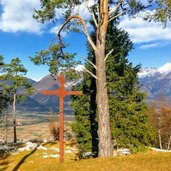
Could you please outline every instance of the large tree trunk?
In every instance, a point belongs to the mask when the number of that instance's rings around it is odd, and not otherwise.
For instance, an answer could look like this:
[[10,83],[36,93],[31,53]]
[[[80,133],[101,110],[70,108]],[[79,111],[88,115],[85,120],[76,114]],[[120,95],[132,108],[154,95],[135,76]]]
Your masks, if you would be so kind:
[[58,33],[58,36],[61,44],[61,38],[60,33],[62,30],[71,19],[77,19],[83,27],[84,32],[90,44],[94,51],[96,60],[96,83],[97,89],[96,87],[97,92],[96,97],[97,108],[98,118],[98,128],[99,148],[99,152],[98,156],[101,157],[111,157],[112,155],[111,134],[110,129],[109,112],[109,108],[107,90],[106,80],[105,57],[105,47],[106,35],[108,26],[109,18],[109,1],[107,0],[99,0],[98,2],[99,6],[98,11],[96,35],[96,46],[90,37],[88,33],[88,32],[85,21],[79,16],[77,15],[70,16],[65,22],[61,28]]
[[98,78],[96,82],[97,88],[96,100],[97,104],[98,122],[98,128],[99,146],[99,152],[98,156],[101,157],[111,157],[112,155],[111,135],[110,128],[109,109],[107,90],[106,79],[105,63],[104,58],[105,54],[105,50],[104,46],[99,46],[99,47],[95,54],[96,58],[96,63],[97,69],[96,74],[97,78]]
[[97,88],[96,101],[97,105],[98,121],[98,128],[99,148],[99,152],[98,156],[101,157],[111,157],[112,155],[111,133],[110,128],[109,107],[107,89],[106,78],[105,57],[105,52],[106,36],[108,24],[108,16],[109,18],[108,9],[108,0],[100,0],[99,5],[99,11],[98,24],[96,32],[96,48],[95,52],[96,64],[97,69],[96,70],[96,78],[97,76],[96,84]]
[[16,92],[15,90],[13,97],[13,142],[16,143],[17,141],[16,128]]

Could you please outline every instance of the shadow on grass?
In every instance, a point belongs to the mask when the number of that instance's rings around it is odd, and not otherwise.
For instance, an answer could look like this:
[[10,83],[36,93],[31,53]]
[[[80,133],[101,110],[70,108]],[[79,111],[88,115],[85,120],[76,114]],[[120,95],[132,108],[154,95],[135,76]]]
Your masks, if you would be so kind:
[[35,153],[35,152],[40,145],[39,143],[35,149],[34,149],[28,154],[23,157],[14,168],[12,171],[17,171],[25,161],[28,157]]
[[8,167],[9,163],[13,162],[11,161],[3,161],[7,159],[9,155],[3,155],[5,156],[1,156],[0,159],[0,167],[1,165],[0,171],[5,171]]

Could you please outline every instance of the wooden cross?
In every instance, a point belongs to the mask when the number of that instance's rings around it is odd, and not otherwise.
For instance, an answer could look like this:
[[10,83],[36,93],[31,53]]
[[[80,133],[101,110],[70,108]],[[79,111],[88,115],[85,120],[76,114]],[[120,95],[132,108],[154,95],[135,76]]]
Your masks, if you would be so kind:
[[60,104],[59,106],[60,110],[59,123],[60,127],[59,128],[59,135],[60,151],[60,163],[64,162],[64,157],[63,159],[64,153],[64,137],[63,139],[64,135],[64,97],[68,95],[82,95],[82,92],[80,91],[67,91],[64,86],[65,85],[65,81],[64,76],[62,73],[60,73],[57,78],[58,78],[59,89],[55,90],[45,91],[41,91],[41,94],[48,95],[56,95],[58,96],[60,100]]

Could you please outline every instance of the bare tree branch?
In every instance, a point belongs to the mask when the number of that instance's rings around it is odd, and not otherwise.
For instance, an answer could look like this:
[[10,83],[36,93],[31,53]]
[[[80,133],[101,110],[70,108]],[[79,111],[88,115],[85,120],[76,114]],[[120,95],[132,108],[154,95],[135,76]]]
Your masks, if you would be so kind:
[[71,21],[69,20],[76,19],[80,22],[81,26],[82,24],[84,34],[86,35],[87,39],[94,51],[96,51],[97,47],[96,49],[96,46],[92,40],[88,32],[87,27],[85,22],[81,17],[77,15],[72,15],[74,16],[70,16],[64,23],[60,29],[58,33],[58,36],[61,43],[61,35],[60,34],[63,29],[67,24],[69,22]]
[[100,13],[99,8],[99,4],[98,2],[97,7],[98,19],[98,25],[100,22]]
[[86,58],[84,59],[89,63],[97,70],[96,64],[95,66],[91,61]]
[[95,17],[94,11],[90,8],[88,4],[89,0],[87,0],[85,1],[86,5],[87,9],[88,9],[92,16],[94,23],[96,27],[98,26],[97,21]]
[[95,64],[92,63],[94,62],[92,62],[86,58],[80,56],[78,57],[82,58],[92,65],[96,70],[97,68]]
[[84,72],[85,71],[88,73],[97,80],[98,79],[96,75],[95,75],[90,71],[88,69],[84,68]]
[[114,50],[113,48],[110,52],[109,50],[109,52],[106,56],[104,60],[105,62],[107,59]]
[[124,14],[126,11],[122,11],[121,13],[117,14],[117,15],[112,17],[112,18],[109,19],[109,22]]
[[116,12],[119,7],[122,3],[122,0],[120,0],[117,4],[113,9],[109,11],[109,15],[111,15]]

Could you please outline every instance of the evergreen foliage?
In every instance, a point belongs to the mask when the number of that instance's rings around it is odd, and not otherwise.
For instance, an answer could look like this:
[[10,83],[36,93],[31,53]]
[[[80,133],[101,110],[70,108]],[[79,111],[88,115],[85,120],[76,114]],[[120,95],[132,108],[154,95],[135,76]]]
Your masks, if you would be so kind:
[[[96,89],[97,89],[96,93],[97,111],[99,120],[98,124],[99,150],[98,157],[109,157],[113,156],[112,151],[111,136],[110,125],[109,106],[107,89],[106,82],[106,66],[105,62],[106,54],[105,48],[106,44],[106,39],[108,24],[115,19],[121,16],[126,14],[130,16],[136,14],[147,7],[142,2],[138,0],[114,1],[104,1],[106,0],[93,1],[89,5],[89,1],[75,0],[40,0],[41,4],[41,9],[35,10],[34,18],[43,23],[46,21],[52,20],[53,22],[57,22],[59,18],[56,14],[56,9],[62,12],[60,14],[61,18],[65,20],[65,21],[61,27],[58,32],[59,44],[58,44],[61,50],[63,45],[62,40],[61,33],[64,29],[69,30],[74,30],[78,31],[80,28],[79,26],[81,25],[84,33],[88,41],[94,52],[95,59],[96,63],[96,70],[95,74],[85,69],[88,73],[96,79]],[[86,20],[83,19],[81,14],[75,9],[80,5],[84,5],[88,10],[91,17]],[[96,36],[96,40],[93,41],[91,36],[89,34],[88,27],[87,23],[91,20],[94,22],[95,28],[94,26]],[[70,23],[72,19],[72,24]]]
[[27,78],[27,77],[23,76],[26,75],[27,71],[21,62],[22,61],[18,58],[13,58],[9,64],[3,64],[2,67],[2,72],[0,86],[2,89],[2,94],[5,94],[12,104],[13,116],[13,128],[14,138],[13,142],[15,143],[17,142],[16,127],[16,104],[21,101],[23,101],[26,99],[26,95],[28,94],[32,94],[33,92],[33,88],[32,88],[30,83]]
[[[7,104],[9,100],[4,90],[3,75],[0,75],[0,114],[3,114],[3,110],[7,108]],[[2,73],[3,67],[4,65],[3,58],[0,54],[0,73]]]
[[[83,95],[79,97],[71,97],[72,101],[71,106],[73,107],[74,111],[75,122],[73,122],[72,127],[72,128],[76,135],[77,141],[79,145],[80,150],[87,151],[92,151],[95,157],[98,153],[98,137],[97,132],[98,126],[96,110],[96,84],[95,79],[90,76],[91,75],[84,73],[84,78],[82,84],[77,87],[78,90],[82,90],[83,91]],[[88,70],[92,70],[91,66],[89,65],[86,67],[90,69]]]
[[3,64],[4,66],[3,58],[0,54],[0,71],[1,71]]
[[7,93],[9,97],[12,97],[15,92],[17,93],[17,101],[24,101],[26,97],[26,94],[30,94],[34,91],[33,90],[30,83],[25,75],[26,75],[27,71],[23,65],[22,63],[21,65],[21,60],[18,58],[13,58],[9,64],[4,64],[2,68],[2,73],[3,73],[2,77],[3,83],[2,81],[3,86],[6,86],[2,89]]
[[[79,64],[81,64],[81,62],[74,59],[76,54],[64,53],[60,46],[56,44],[52,44],[47,48],[49,49],[38,51],[34,57],[29,57],[34,64],[37,65],[47,65],[49,68],[49,72],[50,72],[52,77],[55,77],[58,72],[64,72],[71,78],[76,78],[76,75],[74,73],[74,68]],[[67,47],[63,45],[63,48]],[[67,74],[68,72],[69,74],[69,75]]]
[[154,20],[154,21],[158,22],[162,22],[164,25],[165,27],[170,20],[171,22],[171,0],[156,0],[158,1],[151,0],[150,4],[154,6],[153,7],[156,9],[152,11],[154,12],[149,12],[148,10],[147,14],[148,15],[144,18],[150,21]]
[[[107,83],[109,99],[110,117],[110,124],[113,142],[113,146],[126,147],[130,149],[135,152],[142,150],[146,146],[150,145],[150,143],[153,137],[153,134],[147,113],[147,107],[144,101],[145,95],[142,93],[140,91],[137,74],[140,68],[139,65],[134,67],[129,62],[127,58],[128,53],[133,47],[132,43],[129,38],[128,34],[124,31],[117,28],[117,24],[115,23],[109,25],[108,30],[106,45],[106,51],[109,52],[113,48],[112,54],[106,59],[107,73]],[[96,101],[95,97],[96,95],[96,84],[95,80],[85,73],[83,83],[78,89],[83,89],[83,96],[73,98],[72,105],[74,109],[75,121],[73,125],[73,129],[76,134],[77,140],[80,146],[80,148],[86,151],[91,151],[95,154],[97,154],[98,145],[97,126]],[[94,61],[94,55],[91,49],[89,47],[89,60]],[[86,64],[90,71],[95,72],[90,64]]]
[[0,91],[0,115],[4,113],[3,112],[6,108],[7,110],[7,105],[9,101],[9,100],[6,94],[1,90]]

